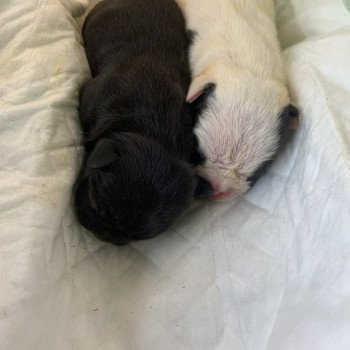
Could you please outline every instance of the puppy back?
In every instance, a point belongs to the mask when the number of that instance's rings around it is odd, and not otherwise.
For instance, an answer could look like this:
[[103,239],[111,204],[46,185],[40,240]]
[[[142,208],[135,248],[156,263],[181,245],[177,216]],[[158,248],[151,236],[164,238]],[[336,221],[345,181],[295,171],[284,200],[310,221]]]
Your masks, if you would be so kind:
[[171,66],[182,67],[184,55],[187,51],[188,43],[184,18],[177,4],[172,0],[110,0],[97,4],[87,17],[83,29],[83,35],[87,56],[94,76],[111,63],[121,61],[127,61],[134,57],[146,54],[161,58]]

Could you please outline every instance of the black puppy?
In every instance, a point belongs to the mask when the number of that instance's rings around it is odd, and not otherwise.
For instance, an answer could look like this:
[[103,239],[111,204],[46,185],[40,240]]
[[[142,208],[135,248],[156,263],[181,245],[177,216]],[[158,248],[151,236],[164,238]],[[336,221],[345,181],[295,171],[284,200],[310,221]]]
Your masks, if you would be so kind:
[[197,152],[197,141],[193,133],[195,122],[192,109],[185,103],[190,81],[190,76],[187,53],[189,44],[184,19],[174,0],[108,0],[100,3],[94,8],[85,21],[83,33],[87,57],[90,65],[93,79],[84,86],[81,93],[80,113],[84,131],[87,157],[76,191],[76,208],[79,219],[85,227],[95,233],[98,238],[117,244],[126,244],[130,241],[151,238],[165,230],[190,204],[194,197],[203,197],[211,194],[212,189],[208,183],[196,177],[194,168],[201,160]]

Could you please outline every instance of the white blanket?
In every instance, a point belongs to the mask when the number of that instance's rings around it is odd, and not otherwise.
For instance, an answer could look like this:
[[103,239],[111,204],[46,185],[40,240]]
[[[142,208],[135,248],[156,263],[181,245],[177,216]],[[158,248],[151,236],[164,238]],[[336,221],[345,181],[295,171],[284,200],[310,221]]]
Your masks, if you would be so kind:
[[278,0],[278,19],[282,44],[293,98],[302,111],[302,123],[288,149],[249,193],[235,203],[219,204],[199,202],[168,232],[155,239],[120,248],[99,242],[76,222],[71,205],[71,189],[82,160],[81,135],[77,109],[79,89],[89,74],[78,28],[71,14],[77,15],[86,4],[85,0],[0,0],[0,282],[0,348],[6,350],[135,350],[214,350],[350,350],[350,99],[350,17],[341,0]]

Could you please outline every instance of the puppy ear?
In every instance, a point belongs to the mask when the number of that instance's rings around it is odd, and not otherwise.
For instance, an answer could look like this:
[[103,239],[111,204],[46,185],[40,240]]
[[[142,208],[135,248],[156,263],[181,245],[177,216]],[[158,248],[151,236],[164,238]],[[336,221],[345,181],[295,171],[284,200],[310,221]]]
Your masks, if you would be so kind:
[[193,101],[189,103],[190,110],[196,115],[200,114],[203,109],[205,108],[208,98],[213,92],[215,88],[215,84],[211,83],[209,83],[192,99],[190,100]]
[[88,158],[87,163],[87,167],[96,169],[104,167],[110,164],[119,158],[119,156],[117,152],[115,143],[111,140],[107,139],[101,139],[96,145]]
[[282,117],[287,123],[289,129],[294,130],[298,128],[299,122],[299,112],[297,108],[293,105],[291,104],[287,106],[286,106],[283,111],[282,113]]
[[209,85],[214,85],[213,79],[211,76],[210,72],[206,71],[201,74],[193,78],[187,96],[186,100],[189,104],[194,102],[205,93],[206,89]]
[[194,198],[197,199],[202,199],[207,198],[213,195],[213,189],[210,183],[206,180],[198,176],[197,179],[198,180],[196,190],[195,188]]

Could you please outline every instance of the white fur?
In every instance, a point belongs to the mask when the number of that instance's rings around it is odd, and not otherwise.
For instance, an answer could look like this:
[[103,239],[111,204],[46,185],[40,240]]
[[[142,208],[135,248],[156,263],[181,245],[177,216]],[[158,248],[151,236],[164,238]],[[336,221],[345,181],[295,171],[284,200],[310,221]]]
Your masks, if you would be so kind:
[[207,160],[199,169],[200,174],[211,182],[216,192],[231,192],[231,198],[247,191],[249,187],[248,177],[266,160],[270,159],[276,150],[278,137],[278,118],[284,107],[290,103],[284,76],[274,20],[274,11],[273,0],[178,0],[187,20],[188,29],[196,33],[190,51],[190,61],[193,77],[188,96],[188,101],[210,83],[217,84],[214,93],[207,103],[207,107],[199,118],[199,123],[195,131],[198,137],[200,147]]

